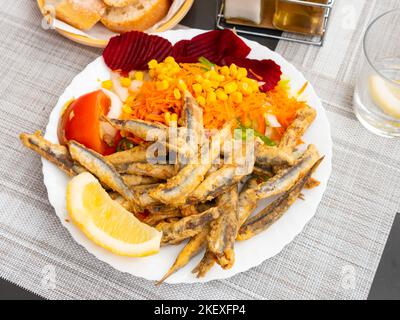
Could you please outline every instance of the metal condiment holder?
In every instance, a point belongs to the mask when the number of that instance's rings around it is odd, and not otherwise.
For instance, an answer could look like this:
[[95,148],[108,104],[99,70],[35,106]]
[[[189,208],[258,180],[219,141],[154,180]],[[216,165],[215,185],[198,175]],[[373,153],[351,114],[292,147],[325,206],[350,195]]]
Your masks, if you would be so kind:
[[[285,32],[281,35],[274,34],[278,29],[257,28],[257,26],[252,24],[244,27],[243,24],[233,24],[227,22],[224,16],[224,1],[221,1],[220,9],[217,18],[216,25],[218,29],[229,29],[241,34],[257,36],[274,39],[290,41],[305,44],[319,46],[323,45],[331,13],[335,0],[329,0],[328,4],[323,4],[306,1],[294,0],[285,0],[288,2],[296,4],[321,8],[325,10],[323,26],[321,35],[315,35],[311,36],[289,32]],[[256,29],[263,30],[263,32],[259,31],[254,31],[251,29]]]

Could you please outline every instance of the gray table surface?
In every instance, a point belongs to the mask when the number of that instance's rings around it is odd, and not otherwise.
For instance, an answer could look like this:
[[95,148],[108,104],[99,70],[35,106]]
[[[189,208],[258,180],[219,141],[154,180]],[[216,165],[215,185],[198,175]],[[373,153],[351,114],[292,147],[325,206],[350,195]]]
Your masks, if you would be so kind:
[[[400,299],[400,255],[398,250],[400,241],[400,214],[398,214],[395,220],[378,269],[370,292],[369,299]],[[218,9],[218,0],[197,0],[188,14],[182,22],[182,24],[190,27],[204,29],[215,29],[215,19]],[[6,281],[0,279],[0,300],[5,299],[40,299],[42,298],[17,286],[13,285]],[[249,39],[257,41],[273,50],[276,46],[278,42],[275,40],[248,36]]]

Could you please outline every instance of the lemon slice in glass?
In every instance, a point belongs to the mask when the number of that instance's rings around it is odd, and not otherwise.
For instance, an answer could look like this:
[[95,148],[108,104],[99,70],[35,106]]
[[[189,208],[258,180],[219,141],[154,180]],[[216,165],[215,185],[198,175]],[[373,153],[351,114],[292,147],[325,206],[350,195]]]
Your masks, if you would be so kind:
[[379,76],[371,76],[369,79],[369,87],[371,96],[375,104],[379,106],[385,113],[393,117],[400,119],[400,82],[398,87]]
[[72,221],[82,230],[87,237],[100,246],[118,255],[133,257],[140,257],[154,254],[159,251],[162,233],[151,227],[139,221],[134,215],[112,200],[94,176],[89,173],[83,173],[73,178],[68,184],[67,189],[67,209]]

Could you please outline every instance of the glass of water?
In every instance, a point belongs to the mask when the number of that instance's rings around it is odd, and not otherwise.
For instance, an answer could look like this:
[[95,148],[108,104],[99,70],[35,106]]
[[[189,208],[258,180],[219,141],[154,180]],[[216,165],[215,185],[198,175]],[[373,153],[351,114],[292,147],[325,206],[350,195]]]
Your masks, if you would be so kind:
[[354,111],[358,119],[367,129],[376,134],[387,137],[400,137],[400,9],[396,9],[388,12],[382,15],[372,22],[365,34],[363,44],[364,59],[354,95]]

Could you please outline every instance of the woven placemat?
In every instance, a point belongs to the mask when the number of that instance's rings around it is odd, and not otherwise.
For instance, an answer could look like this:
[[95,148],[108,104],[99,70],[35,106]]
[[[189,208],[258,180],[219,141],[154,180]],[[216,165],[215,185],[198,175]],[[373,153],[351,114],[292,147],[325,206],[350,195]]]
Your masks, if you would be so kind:
[[[41,16],[34,1],[17,0],[3,3],[0,9],[0,139],[0,276],[47,298],[63,299],[299,299],[366,298],[395,215],[400,203],[400,145],[397,140],[388,140],[371,135],[357,122],[351,110],[353,86],[355,81],[357,64],[361,55],[361,35],[369,20],[380,12],[398,5],[396,0],[353,0],[350,6],[346,0],[338,0],[325,46],[321,49],[297,44],[281,43],[277,50],[303,71],[316,88],[322,98],[331,122],[334,141],[333,173],[328,188],[315,217],[298,237],[277,256],[246,272],[224,281],[215,281],[205,284],[154,286],[154,283],[119,272],[96,259],[75,243],[60,223],[48,201],[42,178],[40,158],[22,148],[17,135],[22,131],[31,132],[45,127],[51,110],[60,95],[76,74],[100,54],[99,50],[78,45],[61,37],[51,30],[44,30],[41,25]],[[352,6],[356,11],[353,25],[341,14],[351,11]]]

